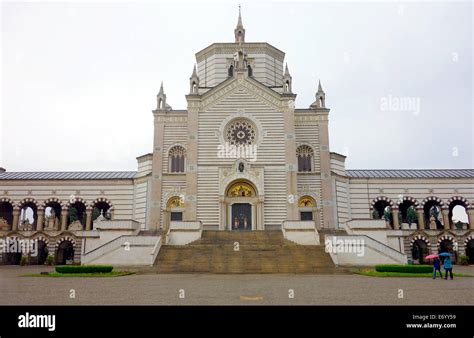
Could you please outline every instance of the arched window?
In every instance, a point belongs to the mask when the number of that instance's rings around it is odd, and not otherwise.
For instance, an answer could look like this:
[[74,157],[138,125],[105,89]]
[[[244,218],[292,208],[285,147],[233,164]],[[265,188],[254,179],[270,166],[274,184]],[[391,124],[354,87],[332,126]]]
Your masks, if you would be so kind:
[[297,148],[297,149],[296,153],[298,162],[298,171],[301,172],[311,172],[312,170],[312,166],[314,153],[312,148],[310,146],[306,145],[302,145]]
[[248,65],[247,67],[248,71],[248,76],[251,77],[253,76],[253,70],[251,66],[252,65]]
[[315,220],[314,213],[316,209],[316,203],[314,199],[310,196],[302,196],[298,201],[298,207],[300,215],[300,220],[303,221],[311,221]]
[[235,66],[231,65],[230,66],[228,69],[228,77],[233,77],[234,73],[234,67]]
[[180,146],[174,146],[169,152],[169,171],[173,173],[184,173],[185,169],[185,161],[186,153],[184,147]]

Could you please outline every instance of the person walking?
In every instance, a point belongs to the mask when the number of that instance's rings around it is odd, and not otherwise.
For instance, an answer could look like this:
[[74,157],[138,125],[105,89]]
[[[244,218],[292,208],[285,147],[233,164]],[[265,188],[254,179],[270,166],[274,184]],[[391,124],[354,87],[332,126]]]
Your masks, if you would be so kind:
[[447,280],[448,276],[448,271],[450,275],[450,279],[453,280],[452,263],[451,257],[449,256],[445,258],[444,262],[445,278],[443,279]]
[[438,270],[441,278],[442,280],[443,276],[443,275],[441,271],[441,264],[439,259],[438,258],[434,258],[433,263],[433,279],[436,279],[436,275]]

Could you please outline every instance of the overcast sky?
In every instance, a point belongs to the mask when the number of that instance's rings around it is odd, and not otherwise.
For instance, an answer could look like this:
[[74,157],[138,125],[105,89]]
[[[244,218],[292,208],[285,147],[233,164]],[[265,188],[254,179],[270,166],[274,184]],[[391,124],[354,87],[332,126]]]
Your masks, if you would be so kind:
[[[190,77],[195,59],[193,54],[214,42],[233,42],[233,32],[237,19],[237,1],[194,3],[106,2],[97,4],[70,2],[4,2],[2,6],[1,63],[2,68],[0,148],[0,165],[9,171],[116,170],[136,170],[136,157],[152,151],[153,129],[152,109],[156,108],[156,95],[163,79],[168,103],[175,109],[185,109]],[[472,4],[468,2],[446,2],[413,3],[381,2],[242,3],[242,14],[248,42],[267,42],[284,51],[293,80],[293,90],[297,95],[296,108],[306,108],[313,102],[318,79],[322,80],[330,113],[330,150],[348,155],[346,168],[474,168],[472,91]],[[411,105],[397,108],[399,100]]]

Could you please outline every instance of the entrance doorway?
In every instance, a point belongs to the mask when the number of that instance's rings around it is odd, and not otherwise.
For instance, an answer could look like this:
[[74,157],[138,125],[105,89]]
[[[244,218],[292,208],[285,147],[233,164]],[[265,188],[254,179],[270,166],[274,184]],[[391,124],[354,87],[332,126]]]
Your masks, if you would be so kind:
[[234,203],[232,206],[232,230],[252,230],[252,208],[251,204],[247,203]]

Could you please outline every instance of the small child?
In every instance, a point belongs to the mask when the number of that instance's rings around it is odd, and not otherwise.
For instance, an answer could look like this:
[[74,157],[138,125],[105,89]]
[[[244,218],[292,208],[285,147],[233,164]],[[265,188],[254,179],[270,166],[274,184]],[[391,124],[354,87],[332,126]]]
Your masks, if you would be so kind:
[[436,279],[436,275],[437,271],[439,271],[440,277],[443,278],[443,276],[441,270],[441,266],[440,262],[438,258],[434,258],[433,263],[433,279]]

